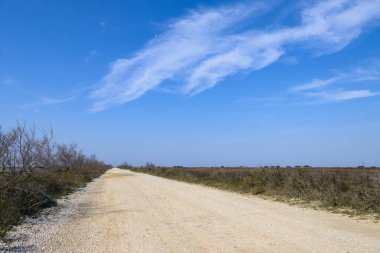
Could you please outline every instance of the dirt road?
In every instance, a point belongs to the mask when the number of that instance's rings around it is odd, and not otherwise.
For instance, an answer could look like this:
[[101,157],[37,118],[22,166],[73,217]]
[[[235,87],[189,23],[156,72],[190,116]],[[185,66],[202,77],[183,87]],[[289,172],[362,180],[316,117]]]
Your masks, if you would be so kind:
[[[87,187],[84,192],[75,197],[76,205],[68,219],[55,229],[53,220],[41,231],[33,232],[32,239],[33,245],[29,245],[28,251],[49,252],[194,252],[380,252],[380,224],[369,221],[361,221],[340,215],[296,207],[261,199],[165,179],[118,169],[112,169]],[[54,215],[59,217],[59,213]]]

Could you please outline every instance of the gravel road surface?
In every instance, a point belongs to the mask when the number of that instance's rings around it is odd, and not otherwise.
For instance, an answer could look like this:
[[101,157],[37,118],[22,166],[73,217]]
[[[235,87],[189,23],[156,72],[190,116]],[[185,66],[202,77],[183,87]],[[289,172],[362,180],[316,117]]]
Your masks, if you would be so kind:
[[358,220],[338,214],[291,206],[286,204],[195,185],[113,168],[85,188],[60,201],[59,207],[46,210],[43,215],[36,219],[27,219],[10,233],[5,243],[0,244],[0,252],[149,252],[271,252],[371,252],[380,253],[380,224],[367,220]]

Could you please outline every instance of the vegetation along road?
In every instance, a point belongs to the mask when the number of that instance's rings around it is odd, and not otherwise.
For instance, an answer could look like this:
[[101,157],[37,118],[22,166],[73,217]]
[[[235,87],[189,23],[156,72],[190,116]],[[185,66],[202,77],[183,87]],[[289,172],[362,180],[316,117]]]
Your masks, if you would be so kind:
[[63,206],[52,215],[37,224],[21,225],[15,231],[10,233],[9,238],[16,235],[23,238],[21,243],[11,240],[2,250],[17,251],[60,252],[380,252],[380,224],[367,220],[360,220],[337,214],[292,206],[286,204],[200,186],[114,168],[107,172],[84,189],[70,197]]

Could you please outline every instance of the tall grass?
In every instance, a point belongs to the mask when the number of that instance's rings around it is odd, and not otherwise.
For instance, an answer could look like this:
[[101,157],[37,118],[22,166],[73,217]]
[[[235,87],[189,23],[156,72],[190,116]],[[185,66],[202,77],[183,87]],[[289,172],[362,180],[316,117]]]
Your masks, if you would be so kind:
[[147,167],[123,167],[131,170],[183,181],[211,186],[223,189],[247,193],[279,197],[287,199],[294,198],[306,201],[314,201],[320,203],[321,206],[337,208],[342,207],[346,207],[361,213],[375,213],[380,214],[380,169],[374,168],[319,168],[303,167],[297,168],[293,167],[289,168],[272,167],[262,168],[185,168],[145,166]]

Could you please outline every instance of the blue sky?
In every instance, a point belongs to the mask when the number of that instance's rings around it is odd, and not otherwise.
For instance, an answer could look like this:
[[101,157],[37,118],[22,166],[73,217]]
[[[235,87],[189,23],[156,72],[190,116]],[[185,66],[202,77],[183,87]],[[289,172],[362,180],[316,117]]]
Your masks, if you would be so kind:
[[266,1],[178,1],[171,0],[131,1],[126,0],[96,1],[0,0],[0,124],[4,129],[14,125],[16,121],[24,121],[42,128],[53,127],[58,141],[75,142],[87,153],[96,153],[98,157],[115,165],[125,161],[140,166],[147,161],[162,165],[252,165],[296,165],[335,166],[380,165],[380,0]]

